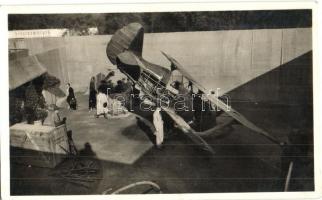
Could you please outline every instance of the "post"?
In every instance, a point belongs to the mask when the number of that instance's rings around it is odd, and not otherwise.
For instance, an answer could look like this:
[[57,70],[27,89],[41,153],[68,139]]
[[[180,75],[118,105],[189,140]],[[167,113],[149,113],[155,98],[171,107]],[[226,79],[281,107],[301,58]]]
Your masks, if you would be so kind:
[[291,177],[292,170],[293,166],[293,161],[291,162],[290,163],[286,179],[285,183],[284,192],[287,192],[288,190]]

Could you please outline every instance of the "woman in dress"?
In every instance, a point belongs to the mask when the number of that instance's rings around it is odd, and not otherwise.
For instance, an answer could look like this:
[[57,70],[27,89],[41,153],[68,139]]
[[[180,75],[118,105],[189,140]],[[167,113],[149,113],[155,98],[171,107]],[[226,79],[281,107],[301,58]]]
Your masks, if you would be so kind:
[[92,77],[90,82],[89,89],[89,109],[90,111],[96,108],[96,94],[97,94],[95,86],[95,77]]
[[106,114],[108,113],[108,98],[106,94],[100,89],[99,89],[97,97],[97,106],[96,115],[97,119],[100,115],[102,115],[106,118],[107,118]]

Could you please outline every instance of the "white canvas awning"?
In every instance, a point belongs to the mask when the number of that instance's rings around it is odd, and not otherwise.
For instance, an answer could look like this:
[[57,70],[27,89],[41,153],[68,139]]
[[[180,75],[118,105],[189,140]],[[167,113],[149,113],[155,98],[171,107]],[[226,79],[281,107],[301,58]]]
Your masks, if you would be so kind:
[[12,90],[36,78],[47,72],[47,71],[37,59],[35,56],[29,56],[21,58],[14,60],[10,60],[9,63],[9,90]]

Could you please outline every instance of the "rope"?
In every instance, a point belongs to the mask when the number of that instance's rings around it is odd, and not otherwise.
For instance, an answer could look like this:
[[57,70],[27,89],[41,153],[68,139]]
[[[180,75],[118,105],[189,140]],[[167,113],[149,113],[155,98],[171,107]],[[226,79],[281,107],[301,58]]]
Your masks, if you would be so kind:
[[[125,186],[120,188],[115,191],[111,193],[112,195],[121,193],[122,192],[131,188],[141,185],[149,185],[153,188],[154,188],[160,193],[161,193],[161,189],[160,189],[159,185],[156,184],[156,183],[149,181],[139,181],[141,182],[136,182]],[[106,190],[101,194],[107,195],[110,190],[111,192],[111,188],[110,188]],[[151,190],[150,188],[149,191]],[[144,191],[143,193],[145,193]]]

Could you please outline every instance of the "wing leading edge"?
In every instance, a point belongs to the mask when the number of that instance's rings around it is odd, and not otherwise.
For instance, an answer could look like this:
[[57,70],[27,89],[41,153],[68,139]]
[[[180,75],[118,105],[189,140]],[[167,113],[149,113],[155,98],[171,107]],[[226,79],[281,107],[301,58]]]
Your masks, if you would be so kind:
[[[282,145],[282,143],[274,137],[272,136],[266,131],[260,128],[250,121],[240,113],[233,109],[233,108],[229,107],[229,111],[227,108],[227,105],[218,98],[212,95],[208,95],[207,97],[209,101],[210,101],[233,118],[243,125],[247,127],[255,132],[260,134],[264,136],[273,142],[277,144]],[[176,60],[167,54],[163,52],[161,53],[169,60],[176,70],[180,71],[182,75],[186,77],[189,80],[201,91],[205,94],[206,94],[210,91],[206,91],[206,89],[188,73]]]

